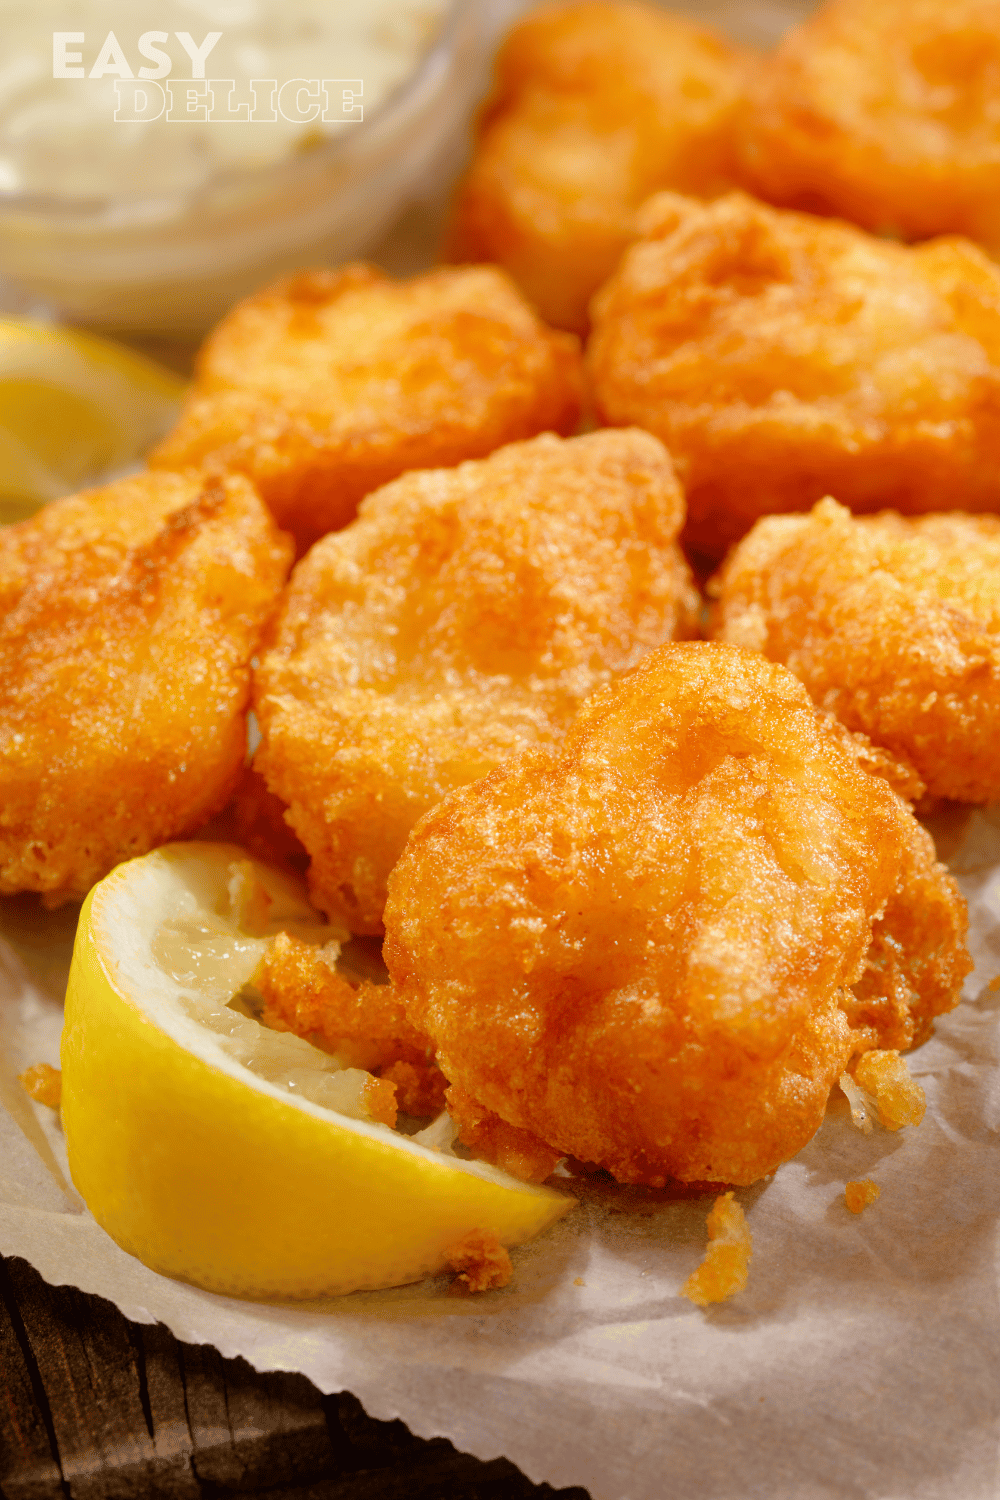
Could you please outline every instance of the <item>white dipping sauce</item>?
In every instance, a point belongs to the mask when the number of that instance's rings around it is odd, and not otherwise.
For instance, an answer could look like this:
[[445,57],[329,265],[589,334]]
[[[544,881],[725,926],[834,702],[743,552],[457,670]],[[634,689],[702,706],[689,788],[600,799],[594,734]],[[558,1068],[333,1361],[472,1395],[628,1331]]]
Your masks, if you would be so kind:
[[[190,196],[219,174],[269,165],[355,127],[336,118],[345,110],[341,80],[362,80],[364,93],[357,100],[366,117],[412,73],[434,39],[447,8],[445,0],[154,0],[144,0],[141,9],[127,0],[0,0],[0,192],[76,199]],[[293,85],[282,97],[292,118],[283,118],[270,83],[250,92],[253,79]],[[236,123],[223,117],[243,103],[257,111],[255,123]],[[302,91],[294,82],[339,81],[325,94]],[[131,123],[137,113],[151,115],[162,101],[160,118]],[[234,92],[213,85],[213,80],[233,80]],[[81,68],[84,76],[52,76]],[[83,40],[67,39],[65,33],[83,33]],[[206,80],[182,88],[182,79]],[[209,33],[222,34],[206,49]]]

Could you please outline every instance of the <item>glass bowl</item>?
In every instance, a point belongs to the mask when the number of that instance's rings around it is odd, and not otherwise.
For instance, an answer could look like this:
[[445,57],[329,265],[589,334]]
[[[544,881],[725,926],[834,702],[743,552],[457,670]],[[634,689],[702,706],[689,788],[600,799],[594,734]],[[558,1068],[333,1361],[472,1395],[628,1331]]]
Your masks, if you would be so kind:
[[133,333],[198,335],[235,301],[276,274],[309,265],[340,262],[358,256],[401,215],[406,206],[449,179],[461,162],[466,140],[465,128],[483,82],[489,30],[476,0],[454,0],[435,39],[407,79],[365,119],[263,168],[220,170],[190,194],[75,199],[0,191],[0,274],[19,291],[43,302],[62,318],[102,329]]

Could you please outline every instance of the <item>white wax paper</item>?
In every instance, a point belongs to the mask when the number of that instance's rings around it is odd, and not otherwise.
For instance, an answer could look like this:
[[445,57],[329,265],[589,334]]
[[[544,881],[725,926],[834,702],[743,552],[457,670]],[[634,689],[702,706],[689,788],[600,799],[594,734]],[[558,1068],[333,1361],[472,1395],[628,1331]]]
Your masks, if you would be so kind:
[[[241,1303],[157,1276],[119,1250],[99,1229],[71,1188],[57,1116],[24,1096],[15,1074],[34,1061],[57,1063],[62,991],[74,913],[45,914],[31,897],[0,900],[0,1253],[24,1256],[50,1281],[105,1296],[136,1322],[163,1321],[178,1338],[244,1357],[259,1369],[300,1370],[325,1391],[350,1389],[376,1418],[400,1417],[421,1436],[443,1435],[485,1460],[504,1453],[536,1481],[586,1486],[596,1500],[820,1500],[994,1500],[1000,1489],[1000,1314],[997,1277],[1000,994],[987,986],[1000,971],[1000,813],[976,811],[937,830],[971,904],[974,970],[963,1003],[910,1060],[928,1095],[928,1113],[920,1128],[861,1135],[837,1089],[815,1141],[768,1182],[738,1192],[754,1236],[749,1289],[726,1304],[700,1311],[678,1293],[703,1254],[709,1199],[580,1186],[581,1207],[531,1245],[514,1252],[515,1279],[507,1289],[468,1299],[450,1297],[445,1280],[295,1307]],[[844,1182],[870,1176],[881,1186],[881,1199],[858,1217],[844,1203]]]

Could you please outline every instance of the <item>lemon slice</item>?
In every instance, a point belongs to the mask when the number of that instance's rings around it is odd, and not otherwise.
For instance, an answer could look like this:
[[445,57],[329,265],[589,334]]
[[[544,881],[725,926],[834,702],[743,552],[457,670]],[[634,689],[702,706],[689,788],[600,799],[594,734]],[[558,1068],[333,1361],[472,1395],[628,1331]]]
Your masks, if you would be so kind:
[[296,884],[226,844],[174,844],[120,866],[93,889],[82,908],[69,980],[62,1050],[62,1113],[73,1180],[98,1222],[122,1247],[152,1268],[215,1292],[253,1298],[308,1298],[401,1284],[444,1270],[449,1249],[474,1227],[495,1234],[507,1247],[524,1242],[564,1214],[574,1201],[552,1190],[517,1181],[487,1164],[457,1158],[380,1124],[351,1117],[321,1101],[344,1084],[339,1062],[299,1038],[266,1029],[230,1002],[255,971],[272,932],[283,929],[320,943],[331,936]]
[[74,331],[10,319],[0,321],[0,524],[25,517],[45,502],[97,481],[139,458],[174,423],[184,385],[183,380],[144,357],[110,341]]

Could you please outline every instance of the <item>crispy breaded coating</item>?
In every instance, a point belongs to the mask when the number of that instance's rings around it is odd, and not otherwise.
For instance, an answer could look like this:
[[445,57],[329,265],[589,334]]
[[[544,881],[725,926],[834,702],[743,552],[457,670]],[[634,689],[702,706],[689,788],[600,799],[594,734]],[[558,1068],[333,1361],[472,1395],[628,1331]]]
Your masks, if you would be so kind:
[[[829,1091],[854,1051],[872,1045],[871,1014],[856,1033],[840,1000],[862,975],[875,921],[895,902],[891,938],[917,1010],[953,1007],[970,961],[963,945],[966,907],[942,866],[929,864],[926,883],[912,894],[901,887],[930,839],[885,780],[866,771],[790,672],[747,650],[710,643],[683,643],[654,650],[629,677],[594,694],[560,745],[524,752],[475,784],[452,793],[419,822],[389,882],[384,958],[413,1025],[432,1038],[443,1073],[484,1107],[562,1153],[606,1167],[620,1180],[662,1185],[666,1179],[752,1183],[804,1146],[822,1119]],[[911,908],[929,893],[951,917],[929,934]]]
[[1000,63],[1000,4],[995,0],[830,0],[789,33],[755,74],[738,134],[744,167],[753,191],[771,202],[847,218],[873,231],[911,240],[957,232],[1000,252],[1000,115],[997,80]]
[[710,587],[717,599],[713,629],[718,638],[754,648],[789,667],[803,682],[816,702],[914,766],[931,796],[983,803],[1000,797],[1000,517],[953,512],[908,519],[892,512],[858,519],[828,497],[807,516],[770,517],[759,522],[734,551]]
[[554,1170],[563,1153],[548,1146],[529,1131],[517,1128],[484,1107],[461,1087],[453,1084],[446,1090],[446,1103],[449,1114],[458,1128],[458,1139],[482,1158],[498,1166],[510,1175],[525,1181],[543,1182]]
[[287,933],[280,933],[272,940],[252,982],[264,1000],[263,1023],[277,1029],[286,1028],[330,1051],[351,1053],[351,1065],[371,1069],[403,1060],[421,1065],[428,1061],[430,1045],[408,1022],[402,1002],[390,986],[363,980],[357,987],[336,970],[336,957]]
[[644,238],[627,252],[619,269],[596,298],[588,358],[599,411],[610,424],[637,424],[661,437],[672,453],[687,494],[690,541],[716,558],[761,515],[806,509],[830,492],[855,512],[888,507],[913,514],[960,506],[971,512],[1000,509],[1000,471],[994,459],[1000,443],[1000,270],[967,241],[947,240],[911,248],[874,239],[847,224],[771,209],[739,193],[705,204],[665,194],[652,199],[641,212]]
[[338,270],[304,272],[278,282],[239,303],[210,335],[199,356],[194,389],[176,427],[149,457],[152,466],[168,468],[207,464],[251,476],[281,526],[293,533],[301,552],[322,535],[348,523],[363,496],[407,470],[453,465],[546,430],[571,433],[578,422],[581,390],[580,357],[575,339],[544,327],[503,272],[494,267],[441,268],[399,283],[371,267],[355,265]]
[[865,1208],[877,1201],[880,1196],[880,1187],[871,1179],[864,1179],[857,1181],[851,1181],[845,1184],[845,1199],[846,1207],[854,1214],[861,1214]]
[[656,439],[636,431],[596,433],[564,441],[548,435],[453,469],[410,474],[366,499],[354,525],[323,540],[296,569],[274,638],[256,676],[255,704],[264,740],[256,760],[271,790],[289,805],[288,820],[313,859],[308,876],[314,901],[358,932],[380,932],[386,879],[417,819],[452,788],[473,780],[522,746],[558,738],[585,697],[603,682],[630,670],[653,645],[693,631],[697,597],[675,540],[683,520],[683,500],[667,455]]
[[59,1110],[61,1102],[61,1070],[43,1062],[28,1068],[18,1075],[18,1081],[33,1100],[53,1109]]
[[492,92],[481,114],[473,161],[458,193],[448,245],[452,259],[495,261],[505,267],[548,323],[580,333],[587,331],[589,299],[611,272],[635,231],[635,209],[652,193],[663,188],[710,198],[737,183],[733,124],[749,57],[713,31],[653,5],[585,0],[535,11],[513,29],[498,53]]
[[451,1289],[458,1292],[479,1292],[506,1286],[512,1280],[513,1268],[509,1255],[494,1232],[475,1229],[468,1232],[446,1255],[449,1268],[459,1273]]
[[752,1238],[742,1206],[735,1201],[733,1193],[729,1192],[717,1198],[707,1218],[709,1242],[704,1261],[688,1278],[681,1289],[681,1294],[700,1306],[721,1302],[746,1288],[749,1272],[749,1262],[752,1257]]
[[874,1050],[863,1054],[852,1067],[853,1077],[862,1090],[874,1100],[877,1109],[879,1122],[883,1127],[893,1132],[910,1125],[920,1125],[926,1110],[926,1101],[923,1088],[910,1074],[906,1061],[894,1050]]
[[193,831],[226,802],[240,773],[245,753],[250,664],[289,567],[292,550],[246,479],[149,473],[53,503],[29,520],[0,532],[0,892],[41,891],[49,904],[84,894],[117,863]]

